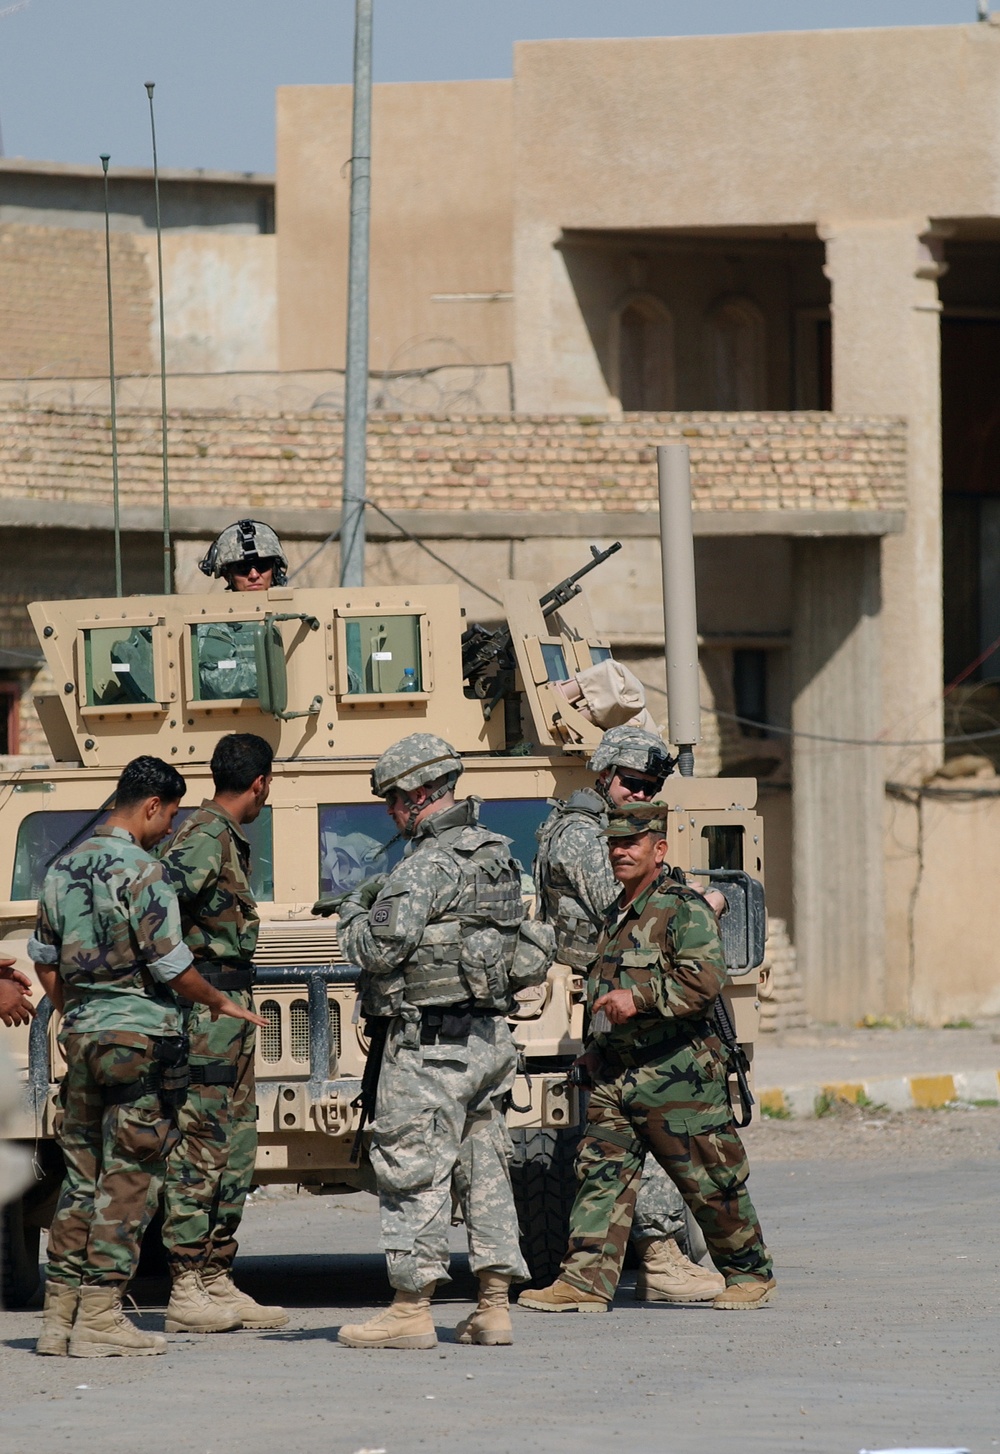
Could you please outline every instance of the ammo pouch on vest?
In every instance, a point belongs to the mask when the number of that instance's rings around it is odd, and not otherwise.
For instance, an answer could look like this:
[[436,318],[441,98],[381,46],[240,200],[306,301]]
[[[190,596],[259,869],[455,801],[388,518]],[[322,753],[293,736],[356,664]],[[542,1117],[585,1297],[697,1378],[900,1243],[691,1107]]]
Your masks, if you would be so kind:
[[178,1109],[186,1099],[191,1077],[188,1061],[189,1045],[187,1039],[181,1037],[165,1038],[151,1037],[153,1064],[146,1074],[136,1081],[102,1088],[102,1098],[105,1106],[130,1104],[150,1094],[157,1094],[163,1109]]
[[495,1008],[506,1008],[509,999],[508,968],[512,958],[515,935],[513,929],[505,932],[491,926],[468,929],[456,918],[428,924],[406,970],[406,1001],[418,1008],[430,1005],[450,1005],[470,1000]]
[[509,973],[509,983],[511,992],[542,983],[555,958],[556,944],[556,935],[552,925],[535,920],[524,919],[518,927],[512,963]]

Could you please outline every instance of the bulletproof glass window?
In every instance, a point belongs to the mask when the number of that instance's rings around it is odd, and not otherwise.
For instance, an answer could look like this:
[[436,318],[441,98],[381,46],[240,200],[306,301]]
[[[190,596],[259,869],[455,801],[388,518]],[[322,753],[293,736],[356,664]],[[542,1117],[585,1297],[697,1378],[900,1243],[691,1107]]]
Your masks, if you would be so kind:
[[744,865],[744,828],[736,826],[709,825],[702,829],[702,837],[708,844],[708,869],[742,869]]
[[153,626],[117,626],[83,629],[85,703],[88,707],[150,703],[156,701],[153,637]]
[[420,625],[420,617],[416,615],[374,615],[348,617],[344,620],[347,676],[346,695],[363,695],[420,692],[424,691]]
[[590,643],[589,648],[592,664],[595,665],[612,658],[612,651],[610,647]]
[[[29,815],[20,823],[15,849],[11,894],[13,900],[37,898],[49,866],[54,859],[76,847],[108,818],[106,810],[95,816],[93,809],[40,811]],[[257,902],[273,901],[273,856],[271,807],[265,806],[256,820],[242,828],[252,847],[251,888]],[[175,822],[178,827],[195,808],[191,806],[179,809]]]
[[549,682],[569,680],[571,674],[567,667],[565,655],[562,645],[558,643],[541,641],[540,645],[544,664]]
[[[323,894],[343,893],[375,874],[387,872],[400,860],[404,846],[403,840],[392,841],[392,824],[380,804],[358,805],[320,805],[319,812],[320,889]],[[537,848],[536,831],[551,810],[543,798],[484,802],[479,812],[483,825],[512,839],[511,853],[529,871]]]
[[23,819],[19,827],[15,849],[11,894],[13,901],[38,898],[48,868],[54,859],[75,846],[107,818],[107,811],[96,817],[93,809],[40,811],[30,814]]
[[196,622],[191,628],[191,652],[193,695],[194,701],[210,701],[258,697],[256,643],[263,624],[258,621],[228,621]]

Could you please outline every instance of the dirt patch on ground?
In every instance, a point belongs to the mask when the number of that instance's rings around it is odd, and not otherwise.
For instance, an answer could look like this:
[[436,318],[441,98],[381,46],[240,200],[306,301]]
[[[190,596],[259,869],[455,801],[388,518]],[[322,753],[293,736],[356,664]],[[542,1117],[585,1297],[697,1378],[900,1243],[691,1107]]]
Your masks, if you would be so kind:
[[947,1158],[962,1159],[988,1158],[994,1161],[1000,1152],[1000,1106],[893,1113],[875,1108],[836,1103],[826,1116],[816,1119],[781,1120],[755,1117],[752,1125],[741,1133],[752,1161],[779,1161],[812,1158],[885,1159]]

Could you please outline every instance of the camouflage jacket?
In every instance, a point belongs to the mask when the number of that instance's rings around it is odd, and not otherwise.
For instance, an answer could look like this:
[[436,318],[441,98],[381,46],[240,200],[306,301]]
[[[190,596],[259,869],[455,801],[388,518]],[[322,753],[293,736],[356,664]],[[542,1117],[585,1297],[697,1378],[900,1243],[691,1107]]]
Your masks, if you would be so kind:
[[607,826],[606,804],[593,789],[582,789],[557,805],[538,831],[539,849],[535,864],[536,916],[555,928],[559,961],[577,969],[586,969],[592,962],[603,918],[620,890],[610,868],[607,845],[601,830]]
[[62,1031],[84,1032],[125,1029],[156,1035],[180,1034],[180,1010],[166,986],[192,963],[191,951],[184,945],[178,901],[161,864],[120,827],[99,827],[80,846],[58,858],[48,871],[41,892],[37,922],[27,950],[36,964],[55,965],[66,989]]
[[260,918],[250,886],[250,844],[230,814],[208,799],[185,820],[162,853],[164,866],[180,900],[184,937],[196,960],[214,962],[252,959],[256,946]]
[[[362,968],[361,993],[366,1014],[396,1014],[404,1004],[458,1002],[471,991],[462,987],[461,979],[447,975],[448,945],[431,945],[437,925],[460,919],[463,931],[473,930],[477,921],[486,929],[503,920],[509,932],[523,917],[519,868],[509,856],[509,840],[478,826],[478,801],[469,798],[424,820],[401,860],[385,878],[375,899],[367,906],[360,886],[341,904],[338,936],[345,955]],[[474,852],[487,849],[501,871],[491,876],[491,902],[478,905],[469,900],[469,884],[458,867],[452,847]],[[419,972],[422,949],[442,961],[442,984],[452,984],[439,995],[416,992],[416,981],[427,977]],[[407,994],[410,979],[414,981],[414,994]]]
[[592,1013],[595,1000],[613,989],[629,989],[640,1013],[605,1033],[591,1033],[589,1044],[598,1050],[619,1051],[640,1048],[682,1031],[698,1032],[728,976],[715,916],[699,892],[682,887],[668,877],[668,869],[634,900],[619,920],[620,898],[608,910],[587,984],[587,1008]]

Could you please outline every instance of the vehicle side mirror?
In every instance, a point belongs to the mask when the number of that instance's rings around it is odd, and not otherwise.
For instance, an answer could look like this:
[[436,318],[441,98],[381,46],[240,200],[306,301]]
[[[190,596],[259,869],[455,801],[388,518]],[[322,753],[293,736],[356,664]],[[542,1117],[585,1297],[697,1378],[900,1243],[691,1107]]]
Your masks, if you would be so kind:
[[299,613],[267,614],[255,639],[258,696],[261,710],[283,720],[318,714],[322,703],[322,695],[316,695],[306,710],[287,711],[288,693],[287,670],[283,640],[278,622],[285,620],[303,621],[313,630],[318,630],[320,624],[316,617]]

